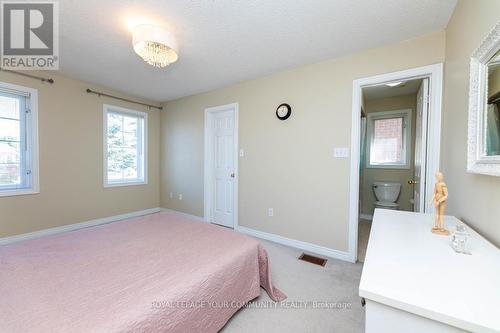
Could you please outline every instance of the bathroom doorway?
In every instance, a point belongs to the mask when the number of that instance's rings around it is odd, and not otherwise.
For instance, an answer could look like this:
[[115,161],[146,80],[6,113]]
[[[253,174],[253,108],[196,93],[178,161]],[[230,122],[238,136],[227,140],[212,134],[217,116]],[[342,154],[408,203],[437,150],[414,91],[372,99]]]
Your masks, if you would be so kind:
[[354,260],[363,261],[370,233],[371,223],[375,209],[388,209],[431,213],[434,207],[428,202],[432,192],[433,180],[432,175],[438,171],[439,159],[442,65],[438,64],[405,71],[377,76],[354,81],[353,104],[353,134],[351,152],[351,177],[349,251]]
[[361,134],[360,153],[359,198],[358,251],[358,260],[363,262],[374,211],[377,208],[421,212],[421,205],[425,200],[425,193],[421,193],[420,187],[422,180],[421,173],[422,165],[425,160],[425,144],[421,141],[426,138],[426,128],[421,125],[428,110],[424,110],[424,99],[428,101],[428,78],[419,78],[408,80],[401,80],[362,88]]

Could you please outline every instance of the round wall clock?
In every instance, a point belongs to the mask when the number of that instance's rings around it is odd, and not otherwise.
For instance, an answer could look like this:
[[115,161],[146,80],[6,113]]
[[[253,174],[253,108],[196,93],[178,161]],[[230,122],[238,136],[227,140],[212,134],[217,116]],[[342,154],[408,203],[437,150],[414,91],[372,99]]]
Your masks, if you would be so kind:
[[289,104],[283,103],[278,106],[276,110],[276,114],[277,118],[281,120],[285,120],[290,117],[291,113],[291,108]]

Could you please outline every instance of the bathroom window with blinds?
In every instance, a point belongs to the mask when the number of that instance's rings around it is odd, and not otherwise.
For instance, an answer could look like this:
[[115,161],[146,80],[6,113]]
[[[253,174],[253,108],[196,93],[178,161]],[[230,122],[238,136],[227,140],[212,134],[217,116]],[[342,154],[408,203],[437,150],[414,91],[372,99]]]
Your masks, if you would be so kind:
[[146,172],[147,168],[146,144],[147,132],[147,114],[142,112],[117,107],[109,105],[104,105],[104,163],[105,187],[147,184]]
[[411,110],[399,110],[395,111],[368,113],[367,118],[368,141],[367,148],[367,168],[395,168],[406,169],[410,168],[411,152]]
[[37,117],[37,92],[33,89],[0,82],[0,196],[20,195],[27,194],[38,193],[38,166]]

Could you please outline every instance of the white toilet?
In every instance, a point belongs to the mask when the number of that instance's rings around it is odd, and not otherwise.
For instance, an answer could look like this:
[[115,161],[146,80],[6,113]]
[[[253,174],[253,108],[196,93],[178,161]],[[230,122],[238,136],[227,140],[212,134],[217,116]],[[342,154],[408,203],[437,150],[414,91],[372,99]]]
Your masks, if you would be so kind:
[[389,182],[374,182],[372,186],[377,200],[375,204],[375,208],[382,208],[387,209],[398,210],[399,205],[396,202],[399,196],[401,187],[401,183]]

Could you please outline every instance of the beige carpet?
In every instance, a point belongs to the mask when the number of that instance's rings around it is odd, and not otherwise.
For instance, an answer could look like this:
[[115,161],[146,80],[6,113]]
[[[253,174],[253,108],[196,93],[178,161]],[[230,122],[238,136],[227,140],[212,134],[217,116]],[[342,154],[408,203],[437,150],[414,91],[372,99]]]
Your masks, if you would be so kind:
[[[261,307],[245,308],[241,309],[228,323],[221,332],[226,333],[241,333],[278,332],[297,333],[364,332],[365,312],[361,306],[358,294],[358,288],[363,264],[353,264],[339,260],[329,259],[325,267],[322,267],[298,260],[301,251],[269,242],[261,241],[269,253],[273,279],[276,286],[289,296],[282,307],[270,308],[273,304],[263,289],[261,295],[253,304]],[[312,308],[319,305],[331,307],[327,309]],[[351,306],[345,309],[345,303]],[[335,306],[344,308],[336,309]]]

